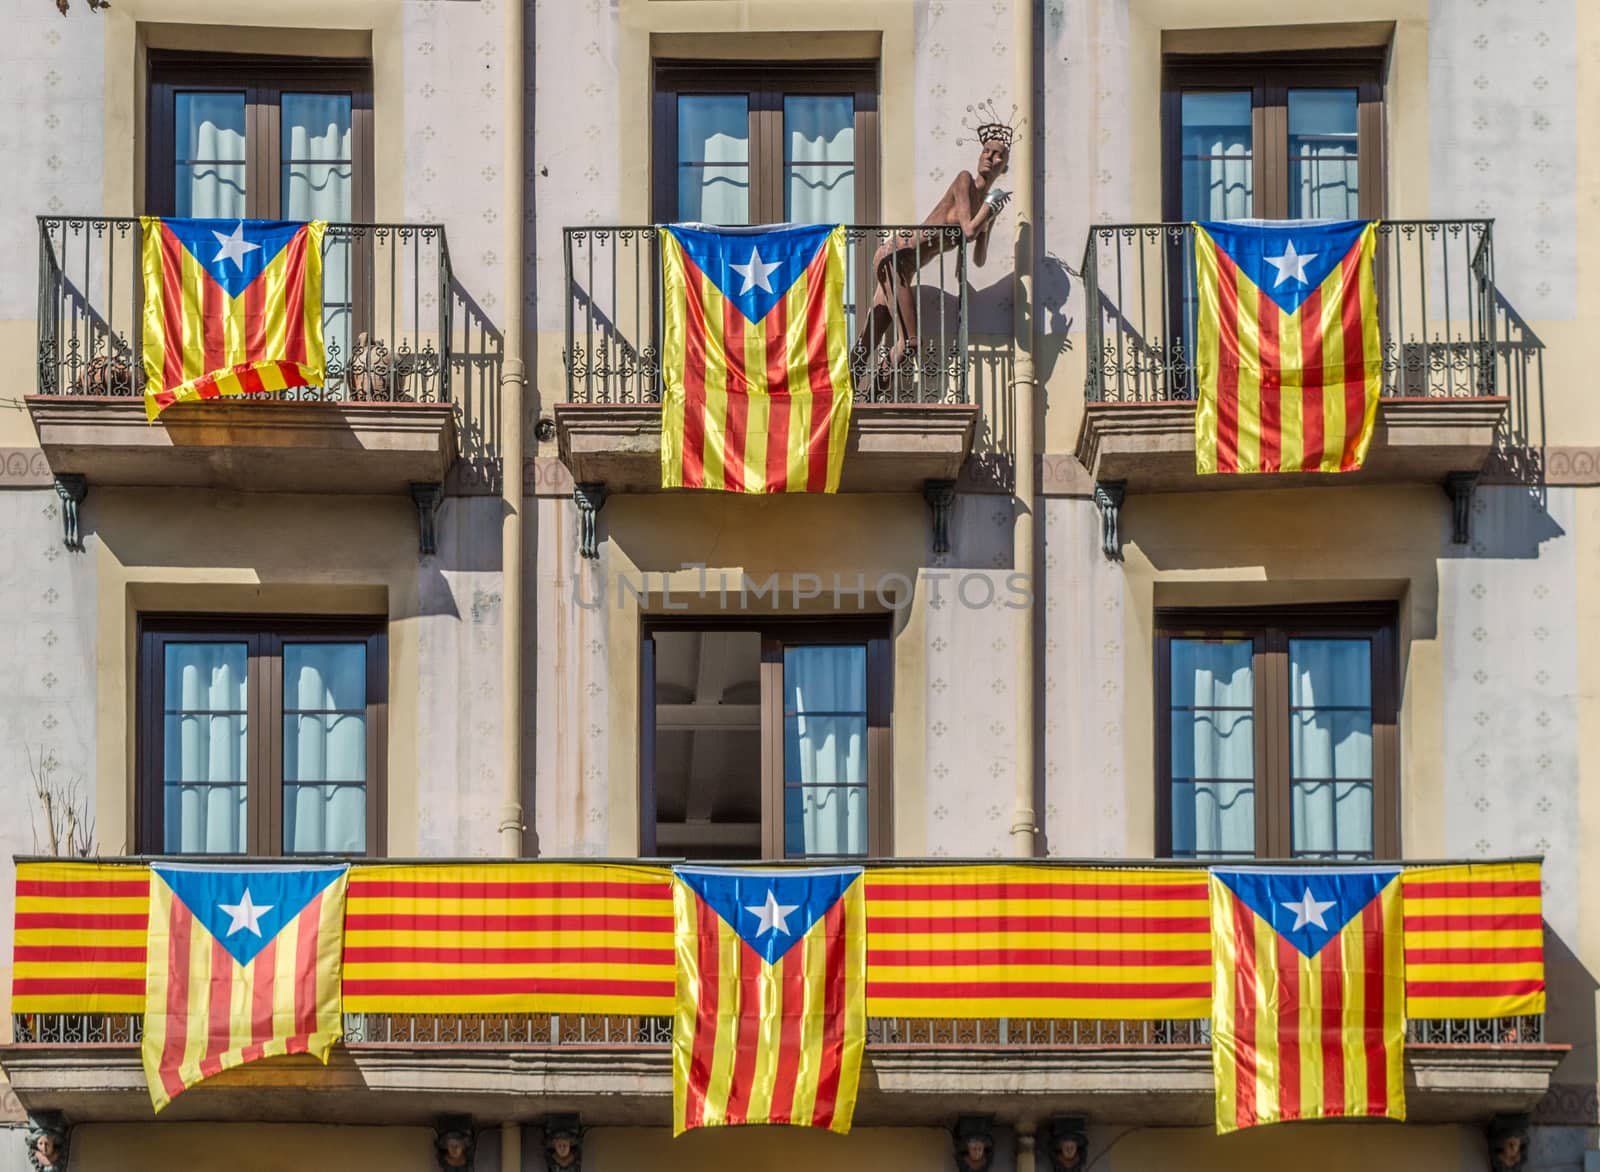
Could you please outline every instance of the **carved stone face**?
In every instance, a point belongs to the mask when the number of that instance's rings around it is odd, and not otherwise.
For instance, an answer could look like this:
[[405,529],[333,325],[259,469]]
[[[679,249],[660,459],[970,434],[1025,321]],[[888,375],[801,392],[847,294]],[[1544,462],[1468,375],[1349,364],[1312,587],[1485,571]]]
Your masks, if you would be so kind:
[[445,1138],[441,1152],[443,1165],[448,1168],[465,1168],[469,1166],[468,1158],[469,1154],[467,1137],[452,1134]]
[[1499,1168],[1508,1170],[1521,1168],[1523,1161],[1524,1139],[1519,1135],[1504,1136],[1499,1142],[1495,1154],[1497,1164]]
[[962,1155],[962,1161],[966,1167],[979,1172],[987,1167],[989,1160],[989,1146],[983,1138],[975,1136],[967,1138]]
[[1057,1144],[1057,1162],[1061,1168],[1075,1168],[1079,1162],[1080,1156],[1078,1141],[1073,1138],[1064,1138]]
[[1007,171],[1009,162],[1010,148],[1001,141],[997,139],[980,144],[980,155],[977,167],[978,178],[993,182]]
[[39,1161],[45,1168],[55,1168],[60,1156],[60,1143],[57,1137],[48,1133],[39,1135],[34,1142],[34,1152],[39,1157]]
[[559,1168],[570,1168],[576,1161],[576,1154],[572,1139],[566,1136],[559,1136],[552,1139],[550,1146],[550,1162]]

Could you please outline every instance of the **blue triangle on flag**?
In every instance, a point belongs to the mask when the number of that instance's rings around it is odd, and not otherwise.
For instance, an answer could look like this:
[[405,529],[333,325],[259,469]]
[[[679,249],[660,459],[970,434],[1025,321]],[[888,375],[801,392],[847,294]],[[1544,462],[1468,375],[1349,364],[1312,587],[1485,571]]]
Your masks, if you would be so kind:
[[1295,869],[1244,869],[1231,871],[1213,870],[1212,874],[1301,953],[1312,958],[1352,920],[1364,910],[1400,872],[1399,868],[1378,867],[1330,870]]
[[769,964],[776,963],[833,907],[864,871],[859,867],[752,870],[748,869],[679,867],[673,872]]
[[320,893],[349,868],[345,865],[299,866],[245,866],[213,867],[187,864],[151,863],[151,869],[165,881],[173,893],[241,966],[246,965]]
[[1247,220],[1226,222],[1204,222],[1200,224],[1235,265],[1287,314],[1293,314],[1340,264],[1358,240],[1370,221],[1270,221]]
[[810,265],[836,225],[765,226],[752,229],[715,229],[673,224],[667,228],[697,267],[750,322],[761,322]]
[[285,221],[163,218],[162,222],[205,270],[232,297],[238,297],[284,249],[304,224],[300,222]]

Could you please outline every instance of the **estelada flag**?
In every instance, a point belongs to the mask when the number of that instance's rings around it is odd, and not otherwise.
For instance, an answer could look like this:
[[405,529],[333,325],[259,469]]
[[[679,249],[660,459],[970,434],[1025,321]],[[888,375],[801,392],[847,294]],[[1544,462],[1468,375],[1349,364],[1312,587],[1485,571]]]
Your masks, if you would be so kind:
[[324,384],[326,361],[322,326],[322,244],[326,223],[141,217],[144,296],[143,343],[147,416],[152,419],[173,402],[265,393],[301,386]]
[[1360,469],[1368,450],[1383,380],[1374,265],[1377,221],[1199,222],[1195,226],[1198,399],[1196,417],[1196,465],[1198,473],[1342,472]]
[[1213,966],[1212,1045],[1218,1132],[1288,1120],[1360,1117],[1405,1118],[1403,1071],[1405,988],[1401,885],[1398,867],[1368,867],[1331,870],[1251,868],[1210,872]]
[[342,1036],[341,974],[347,866],[235,866],[220,868],[189,864],[152,863],[142,1059],[154,1108],[158,1112],[179,1093],[218,1072],[269,1056],[309,1052],[325,1063],[332,1045]]
[[861,867],[760,870],[675,867],[673,893],[677,966],[673,1048],[674,1134],[701,1127],[747,1124],[791,1124],[848,1133],[853,1115],[866,1032],[866,940]]
[[673,225],[660,228],[664,317],[662,435],[662,486],[712,489],[744,493],[837,492],[853,397],[843,293],[845,278],[845,233],[842,225],[768,226],[738,230]]

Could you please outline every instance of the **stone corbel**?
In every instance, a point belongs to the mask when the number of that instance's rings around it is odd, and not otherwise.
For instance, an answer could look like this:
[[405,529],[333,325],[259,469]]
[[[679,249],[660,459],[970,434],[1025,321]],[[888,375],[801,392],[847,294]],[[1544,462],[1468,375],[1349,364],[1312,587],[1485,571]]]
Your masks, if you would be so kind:
[[1529,1166],[1529,1117],[1524,1114],[1511,1115],[1496,1115],[1485,1130],[1488,1143],[1488,1172],[1521,1172]]
[[1444,488],[1451,501],[1452,509],[1453,543],[1459,545],[1469,544],[1471,535],[1471,513],[1474,497],[1480,474],[1474,471],[1450,472],[1446,478]]
[[54,476],[54,486],[62,502],[64,545],[70,551],[83,551],[83,544],[80,523],[80,506],[89,491],[85,475],[64,473]]
[[925,480],[923,494],[931,512],[933,553],[937,554],[949,553],[951,547],[949,533],[950,521],[956,494],[956,483],[953,479]]
[[606,486],[604,482],[585,482],[574,485],[574,499],[579,512],[579,551],[581,557],[592,560],[598,558],[598,515],[606,498]]
[[409,490],[418,512],[419,538],[419,556],[431,556],[437,554],[437,516],[444,496],[443,485],[437,482],[412,482]]
[[470,1116],[452,1115],[440,1117],[436,1125],[434,1143],[435,1156],[438,1168],[452,1172],[463,1170],[470,1172],[475,1167],[476,1137]]
[[952,1131],[954,1159],[956,1172],[989,1172],[994,1160],[995,1146],[992,1117],[984,1115],[965,1115],[960,1117]]
[[1099,481],[1094,485],[1093,500],[1101,514],[1101,546],[1104,556],[1109,560],[1117,561],[1122,559],[1119,525],[1120,521],[1120,510],[1125,497],[1125,481]]
[[547,1172],[582,1172],[582,1129],[580,1117],[575,1114],[557,1114],[546,1117],[543,1129]]
[[1054,1172],[1081,1172],[1087,1167],[1089,1150],[1087,1134],[1087,1120],[1081,1116],[1060,1116],[1051,1120],[1048,1141],[1048,1155]]
[[70,1129],[59,1112],[42,1112],[29,1115],[25,1139],[29,1163],[34,1172],[65,1172],[68,1166]]

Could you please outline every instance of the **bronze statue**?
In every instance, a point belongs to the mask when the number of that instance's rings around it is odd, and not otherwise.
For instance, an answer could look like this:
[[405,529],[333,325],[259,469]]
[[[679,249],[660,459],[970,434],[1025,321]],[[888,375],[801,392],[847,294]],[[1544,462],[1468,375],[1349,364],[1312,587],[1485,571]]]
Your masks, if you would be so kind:
[[[937,231],[898,231],[876,249],[873,260],[875,288],[871,309],[854,349],[860,361],[876,353],[882,338],[898,335],[876,373],[880,387],[886,384],[904,357],[917,351],[919,345],[915,279],[918,271],[933,258],[955,247],[954,234]],[[1007,170],[1016,128],[1000,117],[991,102],[972,110],[979,120],[972,130],[980,149],[975,173],[962,170],[923,222],[924,228],[960,228],[962,238],[972,244],[973,263],[985,264],[993,222],[1012,196],[993,185]]]

